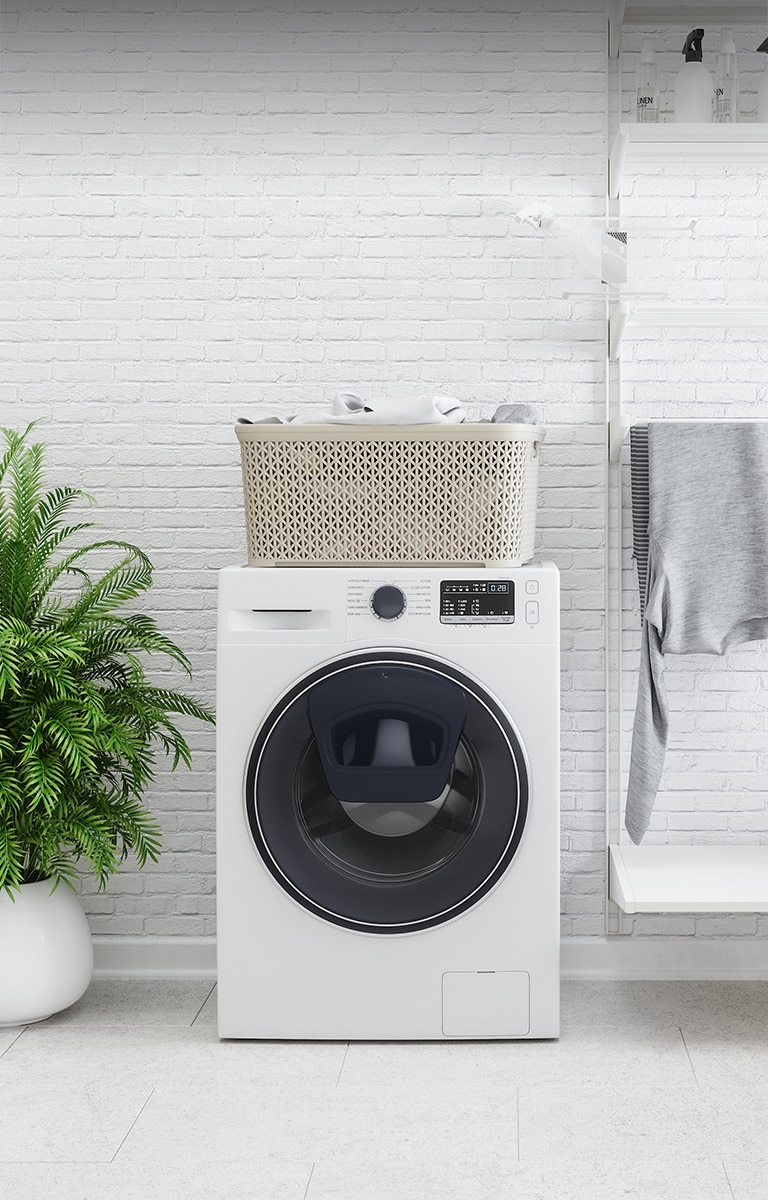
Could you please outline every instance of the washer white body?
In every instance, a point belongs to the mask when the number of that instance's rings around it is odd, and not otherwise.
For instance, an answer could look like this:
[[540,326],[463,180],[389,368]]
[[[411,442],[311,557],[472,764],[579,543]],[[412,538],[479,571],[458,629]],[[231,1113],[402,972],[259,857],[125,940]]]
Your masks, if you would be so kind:
[[[228,568],[220,572],[219,605],[217,763],[218,1018],[220,1037],[274,1039],[372,1039],[553,1038],[559,1031],[559,576],[554,565],[535,563],[516,568]],[[431,676],[472,681],[465,694],[485,722],[484,696],[493,712],[505,714],[518,739],[518,761],[527,777],[527,812],[510,859],[474,901],[472,892],[455,914],[427,927],[379,932],[342,924],[301,903],[301,881],[293,892],[252,832],[258,817],[257,791],[263,785],[258,747],[271,747],[270,719],[291,696],[312,691],[302,682],[357,655],[376,664],[378,651],[399,663],[398,653]],[[487,591],[486,581],[508,581],[514,597],[514,618],[474,619],[472,603],[462,598],[462,623],[446,623],[446,615],[456,611],[445,592],[446,580]],[[405,611],[396,619],[379,619],[369,606],[372,594],[383,585],[395,585],[405,596]],[[475,754],[467,792],[474,796],[482,784],[484,767]],[[457,872],[471,842],[468,835],[449,865]],[[345,877],[339,886],[358,886]]]

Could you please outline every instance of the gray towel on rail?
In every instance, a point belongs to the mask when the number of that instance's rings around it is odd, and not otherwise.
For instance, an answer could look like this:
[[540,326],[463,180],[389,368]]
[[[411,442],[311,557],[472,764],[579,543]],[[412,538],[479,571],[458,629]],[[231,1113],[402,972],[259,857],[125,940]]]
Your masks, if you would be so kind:
[[630,427],[630,457],[631,499],[633,534],[633,556],[637,566],[641,621],[644,614],[647,586],[648,546],[649,500],[648,457],[648,425],[639,425]]
[[649,424],[649,539],[648,586],[642,637],[639,685],[632,742],[625,824],[633,842],[639,843],[647,830],[662,775],[668,728],[668,709],[663,678],[664,654],[708,653],[722,655],[729,647],[768,636],[768,422],[662,422]]

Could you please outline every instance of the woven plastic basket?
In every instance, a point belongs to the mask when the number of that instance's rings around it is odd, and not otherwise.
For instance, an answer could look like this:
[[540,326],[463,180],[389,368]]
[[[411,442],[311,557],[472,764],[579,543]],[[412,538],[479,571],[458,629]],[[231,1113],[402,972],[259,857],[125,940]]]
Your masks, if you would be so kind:
[[467,423],[459,425],[360,426],[251,424],[235,426],[241,449],[249,565],[329,565],[514,564],[530,560],[534,550],[538,470],[543,429],[528,425]]

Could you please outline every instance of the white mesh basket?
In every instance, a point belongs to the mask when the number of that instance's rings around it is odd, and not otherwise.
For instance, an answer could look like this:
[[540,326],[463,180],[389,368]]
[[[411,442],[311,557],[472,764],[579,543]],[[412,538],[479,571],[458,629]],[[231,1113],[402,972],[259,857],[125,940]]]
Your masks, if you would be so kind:
[[464,423],[460,425],[369,426],[252,424],[235,426],[241,449],[249,565],[327,565],[516,564],[532,558],[534,548],[538,469],[543,429],[529,425]]

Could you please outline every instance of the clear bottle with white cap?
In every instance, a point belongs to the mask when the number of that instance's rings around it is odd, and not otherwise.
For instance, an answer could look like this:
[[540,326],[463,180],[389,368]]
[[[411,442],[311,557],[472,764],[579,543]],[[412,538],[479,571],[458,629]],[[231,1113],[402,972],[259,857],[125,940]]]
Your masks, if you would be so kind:
[[636,112],[636,119],[638,123],[654,123],[658,121],[659,85],[659,70],[654,53],[652,40],[647,38],[642,41],[642,49],[637,69]]
[[723,27],[721,37],[721,44],[716,63],[715,102],[715,121],[719,123],[734,123],[738,121],[739,109],[739,75],[738,58],[735,45],[733,28]]

